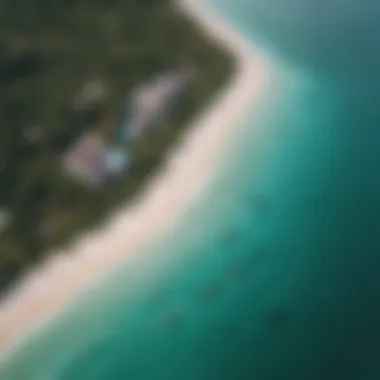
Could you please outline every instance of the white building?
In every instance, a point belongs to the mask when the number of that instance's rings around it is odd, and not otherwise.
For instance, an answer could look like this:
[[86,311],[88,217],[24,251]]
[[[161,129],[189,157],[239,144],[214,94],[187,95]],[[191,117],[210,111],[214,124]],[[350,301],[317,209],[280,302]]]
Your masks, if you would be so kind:
[[66,151],[63,157],[63,166],[70,174],[78,179],[82,183],[94,186],[101,185],[106,178],[107,164],[106,166],[107,150],[104,140],[99,135],[90,132],[86,132]]
[[130,121],[131,130],[134,135],[139,135],[145,129],[150,127],[153,123],[159,119],[162,114],[167,108],[170,103],[180,91],[182,91],[188,82],[190,72],[183,70],[179,71],[167,73],[156,78],[149,83],[139,86],[132,95],[132,101],[131,105],[132,109],[132,118]]
[[108,146],[103,138],[99,134],[88,132],[82,135],[65,153],[63,157],[63,167],[69,174],[84,184],[93,187],[98,187],[104,184],[107,179],[117,177],[127,170],[130,164],[130,158],[127,152],[122,149],[115,146]]

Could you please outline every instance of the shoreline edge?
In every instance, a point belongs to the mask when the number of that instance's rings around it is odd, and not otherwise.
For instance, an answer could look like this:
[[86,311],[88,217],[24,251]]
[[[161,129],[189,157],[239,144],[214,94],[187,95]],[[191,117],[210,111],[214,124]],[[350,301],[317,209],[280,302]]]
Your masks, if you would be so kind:
[[[54,254],[36,268],[26,273],[12,292],[1,301],[0,308],[0,362],[17,349],[30,334],[53,318],[82,292],[118,265],[133,257],[133,252],[150,241],[181,212],[185,211],[193,190],[199,186],[199,182],[213,169],[217,155],[236,122],[242,117],[262,88],[266,76],[266,62],[259,52],[224,20],[202,4],[203,0],[176,0],[176,8],[193,20],[199,29],[224,47],[236,60],[235,69],[226,86],[219,91],[208,106],[195,115],[184,140],[174,148],[178,153],[163,165],[162,169],[151,178],[147,189],[133,206],[123,207],[97,229],[74,240],[64,251]],[[126,240],[127,233],[132,237]]]

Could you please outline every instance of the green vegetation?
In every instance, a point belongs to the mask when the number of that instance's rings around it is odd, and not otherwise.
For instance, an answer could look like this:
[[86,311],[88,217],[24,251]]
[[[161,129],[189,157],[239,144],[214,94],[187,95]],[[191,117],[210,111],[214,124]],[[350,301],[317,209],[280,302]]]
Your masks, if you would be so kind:
[[[11,211],[12,217],[9,227],[0,233],[0,290],[5,288],[25,267],[34,264],[53,249],[67,243],[75,234],[95,224],[119,203],[132,198],[144,184],[149,173],[159,165],[161,159],[184,133],[190,116],[199,111],[227,79],[233,69],[233,61],[223,49],[214,45],[196,30],[191,22],[175,12],[170,0],[0,0],[0,208],[5,207]],[[90,128],[121,109],[127,90],[156,74],[190,61],[197,69],[197,75],[162,128],[141,137],[133,147],[133,164],[127,175],[99,191],[86,188],[67,176],[61,169],[60,156],[69,144],[83,131]],[[75,94],[84,83],[93,78],[101,78],[108,85],[110,95],[104,105],[78,115],[72,111],[71,105]]]

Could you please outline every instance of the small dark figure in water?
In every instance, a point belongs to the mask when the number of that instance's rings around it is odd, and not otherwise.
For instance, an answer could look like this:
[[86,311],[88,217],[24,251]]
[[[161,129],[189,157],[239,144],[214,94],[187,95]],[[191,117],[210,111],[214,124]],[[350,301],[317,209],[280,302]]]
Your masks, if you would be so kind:
[[340,354],[336,354],[329,359],[325,359],[324,364],[324,368],[322,369],[326,374],[326,378],[341,379],[357,379],[366,378],[366,376],[363,377],[359,374],[363,374],[363,370],[360,366],[356,358],[351,356],[345,357]]
[[176,310],[169,312],[165,317],[163,321],[164,326],[168,327],[169,328],[175,328],[179,326],[181,322],[182,317],[182,313],[180,311]]
[[238,327],[239,327],[237,322],[231,319],[217,323],[214,325],[214,329],[221,332],[221,335],[227,339],[229,339],[238,333],[239,329]]
[[228,273],[228,277],[232,280],[237,280],[242,278],[247,274],[248,270],[248,265],[245,263],[241,263],[237,264],[233,264],[229,269]]
[[230,229],[230,230],[225,231],[219,239],[219,240],[224,246],[228,246],[233,244],[237,241],[238,235],[237,237],[237,232],[234,230]]
[[209,284],[211,285],[204,286],[201,290],[201,297],[206,300],[208,301],[213,300],[219,296],[221,291],[221,287],[216,284]]
[[165,289],[161,288],[162,289],[156,289],[152,292],[151,297],[151,301],[154,303],[160,304],[164,301],[166,296],[166,292]]
[[265,324],[268,328],[273,329],[282,330],[288,326],[290,318],[289,313],[286,307],[277,307],[271,311],[265,316],[264,321]]
[[263,195],[256,195],[253,199],[252,203],[253,211],[259,214],[260,215],[265,215],[269,213],[270,209],[270,204],[268,199]]
[[253,248],[249,254],[250,258],[249,261],[252,263],[256,263],[261,262],[264,258],[267,252],[266,252],[265,248],[260,247],[260,248]]

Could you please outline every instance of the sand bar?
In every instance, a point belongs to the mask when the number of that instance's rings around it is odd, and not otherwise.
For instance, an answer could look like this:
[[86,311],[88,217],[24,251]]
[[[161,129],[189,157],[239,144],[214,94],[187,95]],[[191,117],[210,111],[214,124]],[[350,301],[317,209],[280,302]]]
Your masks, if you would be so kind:
[[227,136],[233,132],[235,124],[253,101],[259,95],[268,76],[267,63],[263,56],[222,19],[213,14],[202,4],[202,0],[178,0],[178,6],[198,23],[200,28],[206,33],[220,42],[235,55],[238,61],[236,73],[228,85],[216,96],[208,107],[194,117],[185,140],[180,145],[160,172],[154,175],[147,190],[133,207],[121,208],[97,229],[77,239],[67,251],[54,254],[45,262],[25,275],[18,287],[0,304],[0,354],[4,354],[26,337],[28,333],[50,319],[80,292],[87,288],[96,280],[120,263],[133,258],[136,250],[149,242],[182,211],[186,210],[188,200],[217,162],[217,156]]

